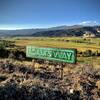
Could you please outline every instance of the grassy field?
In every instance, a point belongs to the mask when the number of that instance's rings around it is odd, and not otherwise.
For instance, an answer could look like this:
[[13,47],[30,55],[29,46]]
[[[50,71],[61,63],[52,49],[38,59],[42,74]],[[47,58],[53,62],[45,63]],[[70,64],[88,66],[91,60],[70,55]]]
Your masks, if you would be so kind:
[[89,49],[93,51],[94,51],[98,50],[100,53],[100,38],[96,38],[88,39],[85,40],[85,39],[78,37],[80,38],[74,37],[61,37],[57,38],[59,37],[55,38],[49,38],[43,37],[40,37],[36,38],[14,38],[15,42],[16,45],[21,46],[31,45],[35,46],[50,47],[65,48],[75,48],[79,50],[80,51],[88,50]]
[[[7,38],[4,40],[14,41],[16,46],[25,48],[27,45],[30,45],[44,47],[53,47],[57,48],[55,47],[60,48],[74,48],[81,52],[81,51],[83,52],[87,50],[92,50],[92,52],[94,52],[98,51],[100,54],[100,38],[89,38],[85,39],[81,37],[15,37],[13,38]],[[98,65],[96,66],[100,65],[100,57],[78,57],[78,62],[79,62],[92,64],[92,61],[94,65]]]
[[[39,63],[38,60],[33,63],[31,60],[28,61],[27,59],[22,60],[13,59],[13,57],[10,57],[0,58],[0,100],[4,99],[5,100],[24,100],[22,99],[29,100],[33,100],[35,97],[35,100],[59,100],[57,99],[64,100],[88,100],[89,97],[92,100],[100,100],[100,56],[93,56],[86,57],[82,56],[78,56],[78,60],[76,64],[65,64],[62,69],[57,63],[55,64],[46,63],[46,62]],[[11,50],[13,49],[14,50],[13,54],[15,54],[15,51],[18,52],[22,50],[23,47],[25,52],[25,46],[29,45],[45,47],[70,48],[75,48],[82,53],[87,50],[92,50],[92,52],[94,52],[98,50],[99,53],[100,51],[100,38],[88,39],[78,38],[74,37],[62,38],[49,38],[41,37],[37,38],[29,37],[16,37],[12,38],[6,38],[2,40],[0,40],[1,44],[3,44],[4,48],[0,50],[3,51],[1,54],[7,49]],[[62,72],[63,70],[63,74],[61,74]]]

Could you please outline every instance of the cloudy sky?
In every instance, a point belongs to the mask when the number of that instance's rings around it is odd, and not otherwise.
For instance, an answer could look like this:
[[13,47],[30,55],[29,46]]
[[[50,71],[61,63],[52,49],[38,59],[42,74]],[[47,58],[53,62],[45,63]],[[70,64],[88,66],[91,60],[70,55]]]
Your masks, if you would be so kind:
[[100,0],[0,0],[0,29],[12,29],[29,28],[38,28],[49,27],[63,25],[85,24],[100,24]]

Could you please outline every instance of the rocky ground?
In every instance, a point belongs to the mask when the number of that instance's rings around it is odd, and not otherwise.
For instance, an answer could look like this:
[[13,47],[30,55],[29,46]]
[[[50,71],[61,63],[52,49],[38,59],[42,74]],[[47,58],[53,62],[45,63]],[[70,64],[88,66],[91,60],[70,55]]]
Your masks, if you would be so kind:
[[67,67],[63,68],[63,79],[61,79],[59,75],[60,75],[59,65],[47,64],[43,64],[35,63],[34,66],[30,65],[26,65],[22,62],[23,63],[16,63],[15,61],[5,60],[0,60],[0,100],[100,100],[100,69],[93,69],[91,66],[87,65],[68,65]]

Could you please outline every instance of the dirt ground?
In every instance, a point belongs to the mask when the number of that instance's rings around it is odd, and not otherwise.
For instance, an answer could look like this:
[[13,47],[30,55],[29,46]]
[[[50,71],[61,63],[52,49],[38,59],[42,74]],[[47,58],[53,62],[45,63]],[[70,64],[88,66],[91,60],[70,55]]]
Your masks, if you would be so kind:
[[60,75],[61,73],[59,69],[60,65],[58,65],[43,63],[35,62],[33,67],[32,65],[27,65],[22,62],[20,63],[13,60],[0,60],[0,100],[100,100],[100,69],[94,69],[89,65],[85,65],[77,64],[77,66],[75,65],[68,65],[66,68],[66,65],[63,69],[63,78],[61,79]]

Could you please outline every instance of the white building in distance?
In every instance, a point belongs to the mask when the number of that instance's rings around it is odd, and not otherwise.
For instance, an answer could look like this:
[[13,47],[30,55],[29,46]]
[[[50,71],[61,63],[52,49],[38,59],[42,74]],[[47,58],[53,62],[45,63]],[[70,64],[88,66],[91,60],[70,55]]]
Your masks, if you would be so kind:
[[97,32],[100,33],[100,29],[97,29]]
[[83,33],[83,38],[93,38],[97,36],[95,34],[90,32],[91,31],[86,31],[84,35]]

